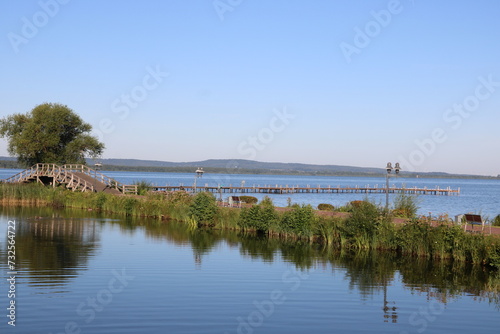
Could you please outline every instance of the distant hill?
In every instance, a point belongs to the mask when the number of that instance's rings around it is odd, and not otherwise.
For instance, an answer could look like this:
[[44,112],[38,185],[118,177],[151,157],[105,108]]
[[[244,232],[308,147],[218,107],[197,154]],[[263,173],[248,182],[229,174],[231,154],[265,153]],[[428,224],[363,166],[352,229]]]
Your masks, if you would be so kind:
[[[294,163],[263,162],[241,159],[211,159],[202,161],[184,162],[173,162],[153,160],[125,159],[101,159],[100,161],[103,165],[102,169],[110,171],[138,171],[161,172],[194,172],[195,168],[202,167],[206,172],[213,173],[246,174],[270,174],[293,175],[320,175],[343,176],[378,176],[385,175],[386,171],[384,168],[361,167],[338,165],[325,165]],[[402,171],[406,177],[417,177],[456,178],[491,178],[484,176],[472,175],[452,174],[441,172],[419,173]],[[15,158],[7,157],[0,157],[0,168],[19,168]],[[94,164],[94,160],[88,159],[87,163],[91,166]]]
[[[218,168],[227,169],[232,171],[236,169],[264,170],[286,172],[284,171],[295,172],[351,172],[374,173],[379,173],[385,170],[378,168],[370,168],[334,165],[321,165],[293,163],[260,162],[258,161],[239,159],[232,160],[228,159],[211,159],[202,161],[184,162],[171,162],[151,160],[123,159],[102,159],[101,162],[105,165],[125,166],[136,167],[189,167]],[[88,163],[93,163],[93,160]]]

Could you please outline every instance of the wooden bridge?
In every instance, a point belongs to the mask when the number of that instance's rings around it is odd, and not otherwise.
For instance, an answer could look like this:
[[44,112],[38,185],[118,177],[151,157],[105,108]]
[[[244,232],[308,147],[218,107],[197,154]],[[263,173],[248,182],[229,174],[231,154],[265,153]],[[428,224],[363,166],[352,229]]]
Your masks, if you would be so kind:
[[[304,187],[296,186],[284,186],[278,185],[272,186],[270,185],[260,186],[243,187],[223,186],[197,186],[195,191],[206,191],[214,193],[254,193],[277,194],[312,193],[332,194],[353,193],[378,194],[384,194],[388,191],[386,187],[371,186],[362,187],[356,186],[352,187],[334,187],[330,186],[324,187],[319,186],[315,187],[308,186]],[[442,188],[438,187],[434,188],[419,188],[415,187],[411,188],[393,186],[388,189],[389,193],[421,194],[424,195],[460,195],[460,189]],[[192,192],[194,186],[157,186],[151,187],[151,191],[165,191],[165,192],[182,190]]]
[[56,164],[51,164],[39,163],[13,176],[3,180],[3,182],[12,183],[23,183],[36,182],[53,186],[64,185],[69,189],[73,191],[81,191],[102,192],[118,194],[137,194],[137,185],[125,185],[87,166],[79,164],[68,164],[60,166]]

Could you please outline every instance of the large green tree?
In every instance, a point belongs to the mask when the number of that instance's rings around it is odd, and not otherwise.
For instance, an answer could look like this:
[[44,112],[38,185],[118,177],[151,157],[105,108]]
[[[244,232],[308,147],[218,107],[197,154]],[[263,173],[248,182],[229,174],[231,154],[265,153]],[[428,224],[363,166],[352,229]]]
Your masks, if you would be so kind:
[[39,163],[56,163],[60,164],[73,163],[85,164],[85,157],[96,157],[102,154],[105,146],[96,137],[89,135],[92,128],[91,124],[86,123],[72,110],[65,105],[52,103],[44,103],[25,114],[13,114],[0,120],[0,137],[7,138],[8,142],[8,152],[13,156],[17,156],[19,164],[29,166]]

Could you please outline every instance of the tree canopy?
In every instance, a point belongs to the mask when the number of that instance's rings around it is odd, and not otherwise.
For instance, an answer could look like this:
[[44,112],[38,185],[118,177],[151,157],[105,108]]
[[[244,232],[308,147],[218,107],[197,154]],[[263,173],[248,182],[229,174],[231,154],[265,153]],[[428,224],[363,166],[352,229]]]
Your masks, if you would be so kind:
[[26,167],[39,163],[56,163],[61,164],[72,163],[85,164],[85,156],[96,157],[102,154],[105,145],[89,134],[93,127],[86,123],[72,110],[65,105],[52,103],[45,103],[37,106],[29,112],[24,114],[14,114],[0,119],[0,137],[7,138],[8,142],[8,152],[13,156],[17,156],[18,162]]

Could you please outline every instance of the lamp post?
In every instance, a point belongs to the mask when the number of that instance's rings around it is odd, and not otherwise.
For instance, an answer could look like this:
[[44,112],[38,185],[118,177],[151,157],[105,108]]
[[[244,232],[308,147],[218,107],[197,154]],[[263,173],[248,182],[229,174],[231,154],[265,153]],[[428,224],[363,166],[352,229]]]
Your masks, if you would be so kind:
[[96,188],[97,176],[97,172],[102,166],[102,164],[98,162],[97,161],[94,165],[95,169],[94,167],[94,191],[98,192],[97,191]]
[[388,212],[389,204],[389,176],[392,172],[393,168],[395,170],[395,174],[399,174],[401,168],[399,163],[396,163],[394,168],[392,167],[392,163],[390,162],[388,162],[386,168],[387,173],[386,176],[386,205],[385,209],[387,213]]
[[195,172],[194,184],[193,189],[193,193],[196,194],[197,188],[197,178],[199,178],[203,176],[203,172],[204,174],[203,168],[198,168]]

